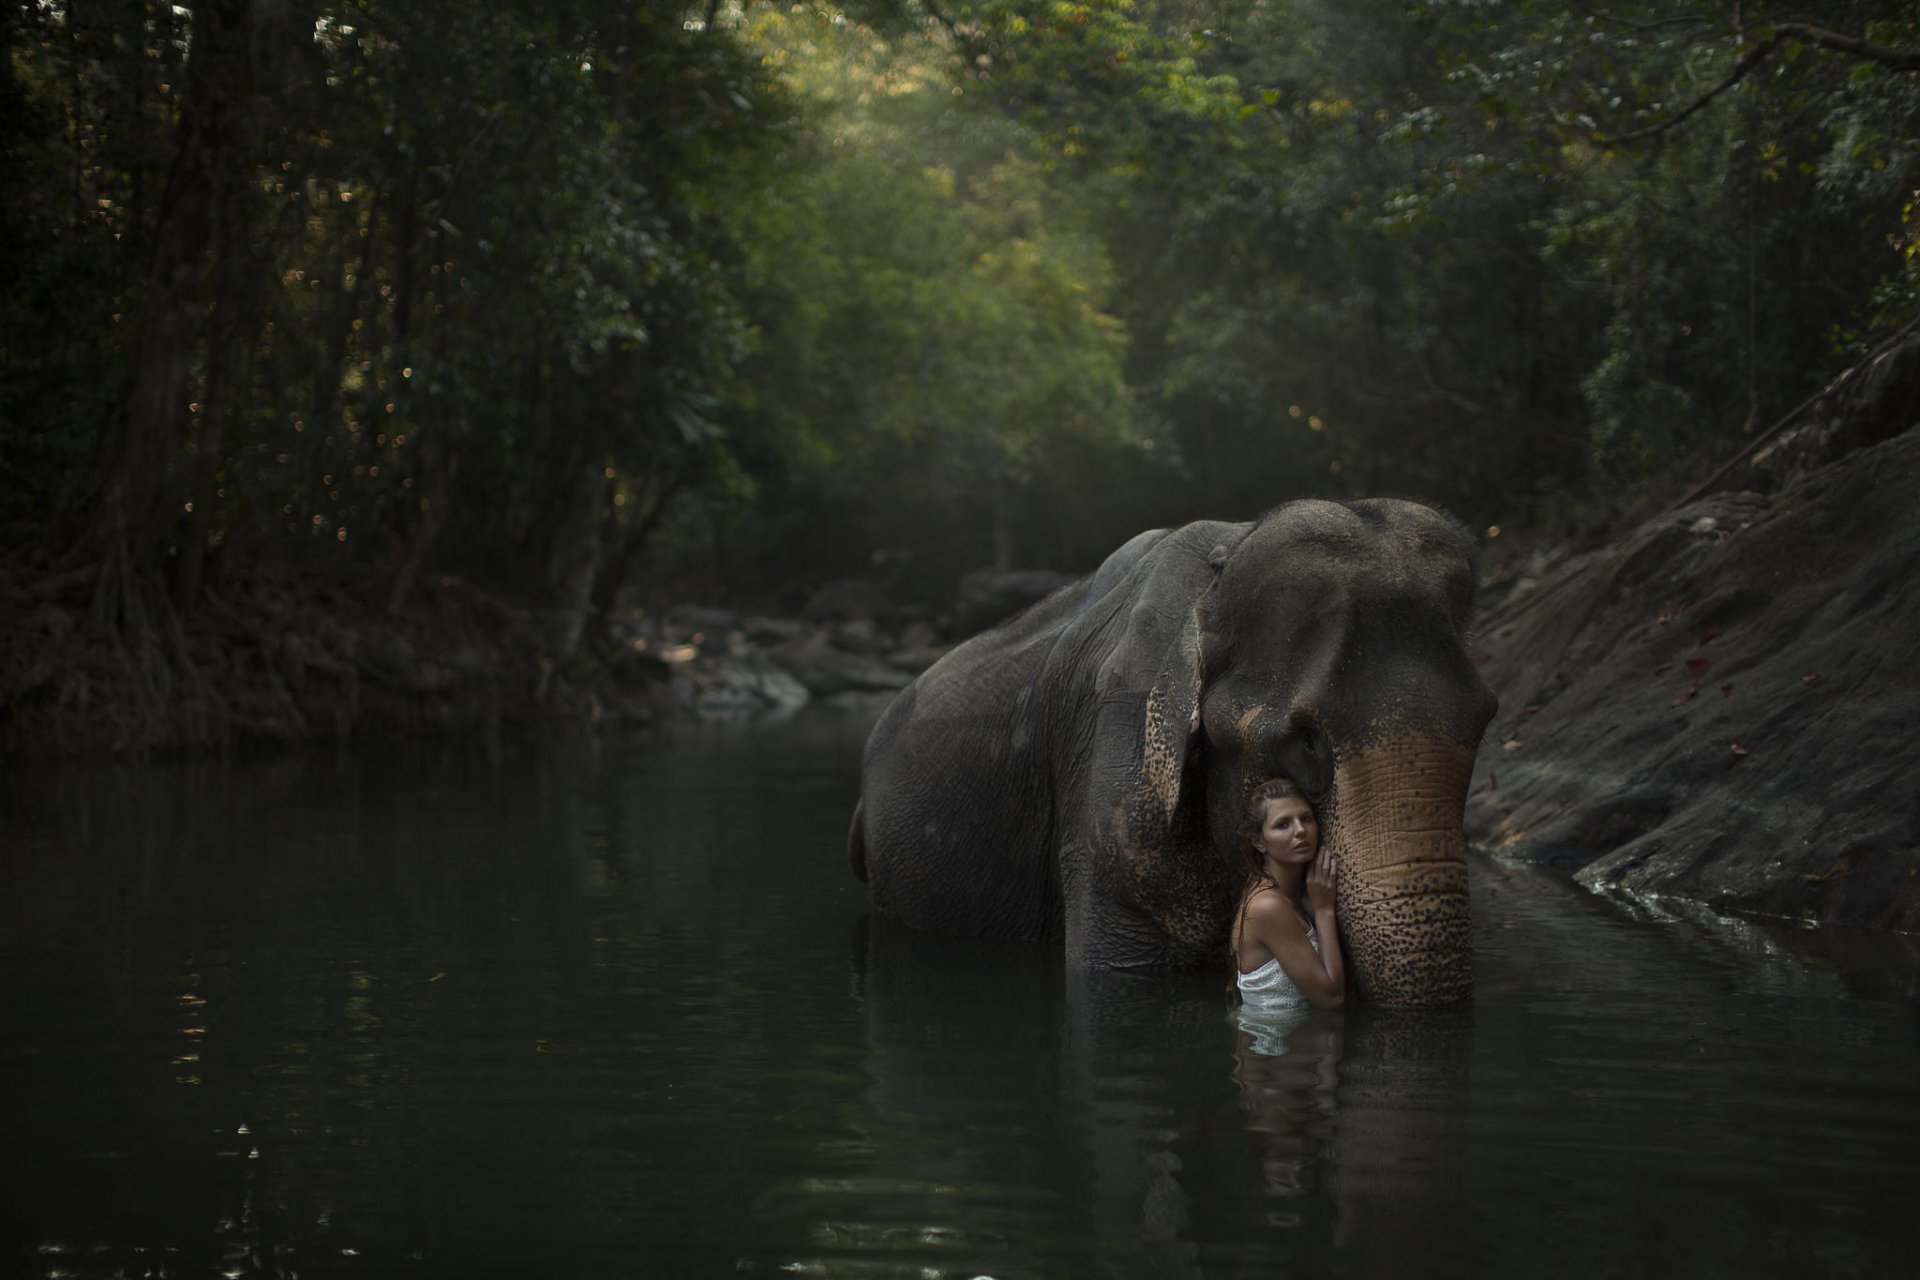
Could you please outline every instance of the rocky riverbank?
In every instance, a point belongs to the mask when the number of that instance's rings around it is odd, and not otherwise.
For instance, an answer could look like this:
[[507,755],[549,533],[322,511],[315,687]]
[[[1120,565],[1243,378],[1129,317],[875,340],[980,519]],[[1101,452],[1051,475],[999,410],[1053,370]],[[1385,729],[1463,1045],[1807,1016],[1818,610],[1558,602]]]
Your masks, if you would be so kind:
[[1474,775],[1468,833],[1500,857],[1557,867],[1596,890],[1696,902],[1726,913],[1920,930],[1920,674],[1920,592],[1920,343],[1890,354],[1727,479],[1730,486],[1664,512],[1604,546],[1580,552],[1546,551],[1484,591],[1476,649],[1484,674],[1503,701]]
[[810,708],[869,716],[962,635],[998,620],[1067,580],[1064,574],[979,572],[962,580],[954,604],[940,614],[896,608],[868,584],[836,581],[814,592],[797,618],[696,605],[618,611],[600,637],[563,663],[549,658],[540,616],[457,576],[422,581],[415,606],[396,618],[379,609],[380,587],[267,571],[232,576],[189,611],[173,614],[138,644],[91,625],[84,600],[66,598],[21,568],[0,563],[0,757],[126,756],[346,742],[382,737],[483,736],[522,731],[601,732],[706,720],[789,716]]

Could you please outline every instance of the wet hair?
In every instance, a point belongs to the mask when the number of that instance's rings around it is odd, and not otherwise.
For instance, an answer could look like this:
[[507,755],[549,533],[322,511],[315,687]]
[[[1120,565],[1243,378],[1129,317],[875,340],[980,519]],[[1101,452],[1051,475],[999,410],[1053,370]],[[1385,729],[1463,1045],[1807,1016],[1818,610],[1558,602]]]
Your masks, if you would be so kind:
[[1263,875],[1263,858],[1256,846],[1269,801],[1295,796],[1312,808],[1312,803],[1301,788],[1286,777],[1274,777],[1259,784],[1250,791],[1243,811],[1242,854],[1251,876]]
[[1251,900],[1261,889],[1272,884],[1265,871],[1263,853],[1257,844],[1269,801],[1297,797],[1312,809],[1312,803],[1303,789],[1288,778],[1276,776],[1258,784],[1249,791],[1243,812],[1241,851],[1247,870],[1247,878],[1241,892],[1234,925],[1228,934],[1229,988],[1237,1000],[1238,992],[1235,975],[1238,971],[1236,941],[1242,929]]

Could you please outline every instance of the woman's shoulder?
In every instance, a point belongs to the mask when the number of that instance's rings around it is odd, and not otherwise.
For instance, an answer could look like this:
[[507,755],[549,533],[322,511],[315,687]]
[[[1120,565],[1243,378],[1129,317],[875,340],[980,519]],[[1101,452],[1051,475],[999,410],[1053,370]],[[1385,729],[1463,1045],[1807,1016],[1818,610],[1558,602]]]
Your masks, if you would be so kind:
[[1247,919],[1263,930],[1278,927],[1303,934],[1308,930],[1299,910],[1277,890],[1268,889],[1256,893],[1249,900],[1246,909]]

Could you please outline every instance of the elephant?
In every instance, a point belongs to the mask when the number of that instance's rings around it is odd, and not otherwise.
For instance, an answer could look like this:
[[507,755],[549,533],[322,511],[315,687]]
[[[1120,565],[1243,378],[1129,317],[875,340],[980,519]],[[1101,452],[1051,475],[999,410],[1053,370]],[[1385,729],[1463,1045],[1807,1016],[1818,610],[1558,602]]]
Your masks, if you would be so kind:
[[1310,796],[1334,861],[1340,930],[1358,996],[1388,1006],[1456,1005],[1471,1001],[1472,974],[1464,802],[1479,742],[1498,705],[1465,649],[1479,555],[1474,538],[1452,518],[1415,501],[1306,499],[1280,505],[1252,523],[1201,522],[1136,535],[1089,575],[953,649],[896,696],[868,736],[849,840],[851,863],[877,911],[923,931],[1062,942],[1068,964],[1094,969],[1149,970],[1225,966],[1232,913],[1247,874],[1241,851],[1245,798],[1260,781],[1284,774]]

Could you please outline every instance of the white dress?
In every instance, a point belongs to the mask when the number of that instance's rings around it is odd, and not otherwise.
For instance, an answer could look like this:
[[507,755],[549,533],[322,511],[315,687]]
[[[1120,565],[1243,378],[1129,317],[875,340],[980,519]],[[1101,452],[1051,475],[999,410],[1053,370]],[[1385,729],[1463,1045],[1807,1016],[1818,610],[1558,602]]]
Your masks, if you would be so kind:
[[[1236,972],[1236,981],[1242,1002],[1235,1012],[1237,1025],[1252,1037],[1251,1047],[1254,1052],[1266,1056],[1279,1056],[1287,1053],[1286,1036],[1313,1008],[1310,1001],[1286,974],[1277,959],[1272,958],[1251,972]],[[1316,953],[1318,949],[1317,934],[1309,922],[1308,938]]]
[[[1279,1012],[1309,1006],[1310,1002],[1283,970],[1277,958],[1272,958],[1252,972],[1237,972],[1236,982],[1241,995],[1242,1007],[1254,1012]],[[1310,921],[1307,926],[1307,939],[1318,954],[1318,940],[1314,925]]]

